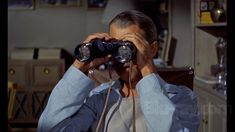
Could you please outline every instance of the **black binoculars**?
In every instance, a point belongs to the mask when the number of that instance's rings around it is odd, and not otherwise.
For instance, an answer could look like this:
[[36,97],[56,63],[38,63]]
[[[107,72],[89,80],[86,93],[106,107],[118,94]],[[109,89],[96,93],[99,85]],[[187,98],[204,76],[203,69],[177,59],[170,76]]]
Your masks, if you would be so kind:
[[117,62],[124,63],[128,62],[134,59],[135,59],[136,53],[136,48],[133,44],[133,43],[128,41],[114,40],[115,39],[107,41],[100,39],[94,39],[87,43],[82,43],[76,46],[74,53],[76,58],[77,59],[82,62],[87,62],[91,61],[96,58],[99,58],[104,57],[110,54],[112,55],[112,56]]

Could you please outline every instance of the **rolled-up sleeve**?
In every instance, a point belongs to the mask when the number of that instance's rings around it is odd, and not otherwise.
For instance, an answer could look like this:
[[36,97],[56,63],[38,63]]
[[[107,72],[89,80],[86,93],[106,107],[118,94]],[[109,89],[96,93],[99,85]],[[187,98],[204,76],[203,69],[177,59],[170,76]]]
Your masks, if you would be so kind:
[[149,131],[154,132],[168,132],[170,129],[172,123],[172,119],[174,111],[175,111],[175,107],[174,105],[164,93],[164,89],[162,89],[155,74],[151,74],[146,76],[139,81],[136,87],[138,93],[140,97],[140,103],[147,125]]
[[[150,74],[141,79],[136,85],[137,91],[140,97],[140,103],[142,111],[143,111],[147,126],[149,131],[154,132],[184,132],[188,130],[193,132],[198,130],[197,129],[199,124],[197,108],[196,97],[193,93],[192,91],[183,89],[182,90],[178,96],[177,101],[172,100],[168,95],[166,89],[162,86],[160,85],[158,77],[154,74]],[[180,87],[178,86],[173,85],[178,88]]]
[[84,74],[72,65],[66,72],[63,77],[57,84],[52,91],[47,104],[43,112],[40,117],[37,130],[39,132],[45,132],[49,131],[56,125],[65,119],[75,114],[82,105],[85,99],[89,93],[94,87],[95,86],[94,82],[90,79]]
[[101,105],[102,107],[102,102],[104,101],[102,97],[104,96],[100,95],[93,95],[95,96],[88,97],[86,101],[78,111],[73,115],[69,117],[62,121],[54,127],[51,131],[52,132],[85,132],[92,129],[92,126],[96,121],[100,112],[100,108],[102,108],[98,105]]

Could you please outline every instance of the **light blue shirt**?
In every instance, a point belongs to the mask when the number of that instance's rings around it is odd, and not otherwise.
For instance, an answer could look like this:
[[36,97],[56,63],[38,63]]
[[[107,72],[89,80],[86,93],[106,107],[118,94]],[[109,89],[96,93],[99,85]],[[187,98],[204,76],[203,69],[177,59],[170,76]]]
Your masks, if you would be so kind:
[[[78,69],[73,66],[71,66],[66,72],[63,77],[58,83],[52,91],[45,109],[40,117],[37,132],[58,131],[64,131],[73,132],[87,131],[89,130],[94,131],[104,104],[106,89],[112,86],[112,91],[110,95],[108,111],[103,122],[102,131],[106,130],[113,113],[117,110],[122,99],[119,92],[120,86],[121,85],[119,81],[112,82],[111,84],[107,83],[102,84],[94,89],[95,83]],[[178,86],[166,83],[158,74],[151,74],[144,77],[137,83],[136,87],[140,102],[140,106],[144,116],[145,122],[149,132],[197,132],[199,124],[199,115],[197,105],[197,99],[194,93],[188,88],[184,86]]]

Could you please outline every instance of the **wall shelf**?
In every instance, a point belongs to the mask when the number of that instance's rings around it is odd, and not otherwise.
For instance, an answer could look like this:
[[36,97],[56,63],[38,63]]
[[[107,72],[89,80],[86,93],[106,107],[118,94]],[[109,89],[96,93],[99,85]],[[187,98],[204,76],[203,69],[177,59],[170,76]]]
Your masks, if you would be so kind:
[[[217,64],[218,62],[217,58],[216,45],[218,43],[219,37],[224,37],[222,38],[227,39],[227,22],[214,22],[210,24],[202,24],[200,19],[202,18],[201,16],[202,10],[201,12],[202,7],[201,2],[206,0],[191,0],[192,26],[193,33],[192,35],[193,39],[194,53],[194,59],[193,57],[194,63],[195,74],[194,83],[194,91],[197,95],[198,107],[200,111],[200,123],[198,132],[226,132],[227,130],[226,122],[227,118],[227,106],[226,102],[227,98],[224,92],[225,91],[217,91],[213,88],[216,82],[215,78],[212,73],[211,66]],[[226,0],[219,0],[217,1],[226,5]],[[209,14],[211,8],[205,9]],[[205,18],[210,22],[208,16]]]
[[217,23],[207,24],[198,24],[195,26],[200,28],[201,27],[221,27],[225,26],[223,27],[227,26],[227,23],[225,22],[221,23]]

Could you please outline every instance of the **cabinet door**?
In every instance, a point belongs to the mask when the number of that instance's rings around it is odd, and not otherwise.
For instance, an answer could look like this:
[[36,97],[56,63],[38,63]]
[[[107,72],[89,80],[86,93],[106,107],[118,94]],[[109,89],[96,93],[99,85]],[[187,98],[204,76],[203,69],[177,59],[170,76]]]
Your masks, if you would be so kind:
[[57,83],[57,82],[61,77],[61,71],[59,66],[55,65],[36,65],[38,66],[34,66],[33,70],[34,76],[33,84],[36,85],[53,85]]
[[210,115],[209,122],[210,122],[209,127],[209,131],[212,132],[226,132],[226,115],[225,111],[226,112],[223,105],[210,105],[209,110]]
[[38,60],[37,62],[36,60],[32,66],[32,73],[33,71],[32,80],[32,85],[37,86],[53,86],[60,80],[63,75],[64,71],[64,61],[62,60],[52,60],[48,61]]
[[41,114],[45,108],[50,94],[51,92],[51,88],[49,87],[47,88],[43,88],[45,89],[39,88],[36,89],[35,87],[34,90],[32,92],[32,97],[31,95],[32,102],[30,103],[32,103],[31,107],[32,105],[32,115],[34,119],[39,119],[39,118]]
[[204,93],[200,93],[199,95],[198,93],[198,104],[200,112],[200,120],[199,131],[197,132],[208,132],[209,128],[208,126],[209,120],[208,121],[209,117],[209,105],[207,101],[207,97],[206,99],[204,94],[203,96]]
[[24,61],[20,62],[16,61],[17,62],[11,61],[9,61],[8,66],[8,81],[11,81],[17,84],[17,87],[23,87],[28,85],[29,79],[28,77],[29,71],[27,71],[27,66],[25,65],[27,65]]
[[196,80],[195,84],[194,85],[194,91],[197,95],[198,99],[198,103],[200,112],[200,122],[199,131],[197,132],[226,132],[227,128],[226,126],[227,114],[227,108],[226,99],[221,96],[212,89],[211,85],[203,85]]
[[199,29],[196,29],[196,35],[195,55],[195,65],[196,63],[195,69],[195,73],[200,76],[206,75],[210,75],[211,73],[211,65],[217,64],[218,62],[216,58],[216,48],[215,46],[218,40],[217,38]]
[[29,93],[27,89],[25,88],[18,88],[20,89],[16,89],[15,99],[13,109],[12,118],[14,121],[15,122],[22,123],[30,119],[31,119],[31,109],[29,101],[30,100],[29,95]]

